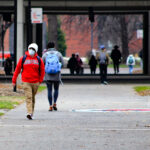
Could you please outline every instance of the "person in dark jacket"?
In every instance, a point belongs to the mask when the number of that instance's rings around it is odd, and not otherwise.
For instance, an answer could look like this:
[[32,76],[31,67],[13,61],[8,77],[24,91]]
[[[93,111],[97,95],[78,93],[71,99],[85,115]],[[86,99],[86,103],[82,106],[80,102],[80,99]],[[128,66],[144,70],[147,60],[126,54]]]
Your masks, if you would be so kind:
[[72,56],[69,60],[67,66],[70,70],[70,74],[72,74],[73,75],[77,67],[77,61],[75,57],[75,54],[72,54]]
[[119,72],[119,65],[121,61],[121,53],[118,46],[116,45],[115,44],[114,48],[111,53],[111,58],[113,62],[114,70],[114,74],[120,73]]
[[96,70],[97,61],[94,55],[92,55],[89,61],[90,71],[91,69],[91,74],[95,74]]
[[12,61],[10,57],[7,57],[4,64],[4,70],[6,75],[12,75]]
[[76,70],[76,74],[83,74],[83,63],[78,53],[76,55],[77,65]]

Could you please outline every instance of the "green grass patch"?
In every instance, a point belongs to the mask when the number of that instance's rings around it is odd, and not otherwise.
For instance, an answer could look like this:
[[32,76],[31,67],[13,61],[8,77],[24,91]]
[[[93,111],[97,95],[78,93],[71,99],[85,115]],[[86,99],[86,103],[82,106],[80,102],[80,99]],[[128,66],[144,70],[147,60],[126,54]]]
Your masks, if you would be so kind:
[[40,87],[39,85],[38,92],[40,92],[46,89],[46,86],[41,85]]
[[24,96],[0,96],[0,109],[12,109],[16,107],[18,105],[24,102],[25,98]]
[[137,86],[135,87],[134,88],[136,92],[141,92],[150,90],[150,86]]
[[12,109],[16,107],[14,106],[16,106],[20,103],[17,102],[5,101],[0,101],[0,109]]
[[4,115],[4,113],[0,112],[0,116]]

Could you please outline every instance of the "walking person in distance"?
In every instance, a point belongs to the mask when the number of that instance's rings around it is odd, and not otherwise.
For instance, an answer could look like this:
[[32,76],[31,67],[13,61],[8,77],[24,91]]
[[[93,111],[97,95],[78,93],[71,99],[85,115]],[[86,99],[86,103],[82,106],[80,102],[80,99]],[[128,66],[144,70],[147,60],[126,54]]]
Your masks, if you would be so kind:
[[75,54],[72,54],[72,56],[68,61],[67,67],[70,69],[70,74],[73,75],[74,75],[75,71],[77,67],[77,61],[75,57]]
[[135,64],[135,59],[133,55],[134,54],[130,54],[127,58],[126,64],[128,65],[129,69],[129,74],[132,74],[133,72],[133,68]]
[[[62,67],[64,63],[63,59],[62,54],[55,49],[55,43],[53,42],[49,42],[47,45],[47,52],[44,53],[42,57],[43,60],[45,65],[45,77],[48,93],[49,108],[49,111],[53,111],[53,110],[57,111],[57,102],[59,91],[59,86],[61,79],[61,67]],[[54,88],[54,93],[52,92],[53,90]]]
[[98,60],[100,69],[101,83],[107,85],[108,84],[107,79],[107,68],[109,61],[109,57],[106,51],[106,49],[104,45],[101,45],[100,48],[101,49],[99,53]]
[[95,74],[96,72],[97,61],[94,55],[92,55],[89,61],[89,63],[91,74]]
[[119,65],[121,61],[121,53],[118,46],[116,45],[115,44],[114,48],[111,53],[111,58],[113,62],[114,72],[114,74],[118,74],[119,72]]

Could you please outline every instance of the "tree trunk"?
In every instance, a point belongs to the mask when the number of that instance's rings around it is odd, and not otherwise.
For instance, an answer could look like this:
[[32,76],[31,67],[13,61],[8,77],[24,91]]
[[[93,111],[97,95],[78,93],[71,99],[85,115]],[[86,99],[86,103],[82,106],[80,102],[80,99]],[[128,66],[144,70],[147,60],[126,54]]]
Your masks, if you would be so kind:
[[121,31],[121,36],[122,46],[122,50],[123,62],[126,62],[126,60],[129,54],[128,45],[128,37],[127,24],[125,20],[125,16],[123,15],[121,16],[120,17]]
[[55,44],[56,50],[58,48],[57,39],[57,27],[58,25],[57,20],[57,16],[55,15],[48,15],[48,41],[52,41],[56,43]]

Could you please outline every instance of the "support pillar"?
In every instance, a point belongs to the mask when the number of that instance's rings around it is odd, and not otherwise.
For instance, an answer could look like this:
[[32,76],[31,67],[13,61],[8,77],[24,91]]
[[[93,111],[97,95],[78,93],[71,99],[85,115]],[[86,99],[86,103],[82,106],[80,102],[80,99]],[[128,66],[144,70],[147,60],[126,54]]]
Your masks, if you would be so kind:
[[[16,31],[15,29],[17,37],[16,46],[16,66],[20,58],[23,54],[23,46],[24,48],[23,43],[23,35],[24,37],[23,30],[23,20],[24,22],[23,17],[23,11],[24,13],[23,9],[24,11],[23,4],[23,0],[19,0],[18,2],[17,0],[17,18],[16,25],[17,23],[16,27]],[[20,74],[17,79],[17,84],[20,84],[21,82],[21,74]],[[17,88],[15,85],[14,90],[16,93]]]
[[32,42],[35,43],[36,43],[36,24],[33,24],[32,27],[32,32],[33,30],[32,37],[33,37]]
[[144,58],[144,65],[143,63],[144,67],[144,73],[146,69],[146,74],[150,76],[150,37],[149,39],[150,35],[150,11],[148,11],[148,15],[146,17],[144,22],[145,24],[144,30],[145,29],[144,31],[145,35],[144,36],[144,40],[143,47],[145,48],[144,55],[143,60]]
[[23,7],[23,0],[19,0],[18,2],[17,0],[17,61],[18,63],[19,59],[23,54],[23,35],[24,37],[23,32],[23,23],[24,19],[22,18],[24,18],[23,13],[24,8]]
[[36,35],[37,39],[36,37],[36,42],[38,46],[38,54],[41,58],[42,56],[42,24],[36,24]]

